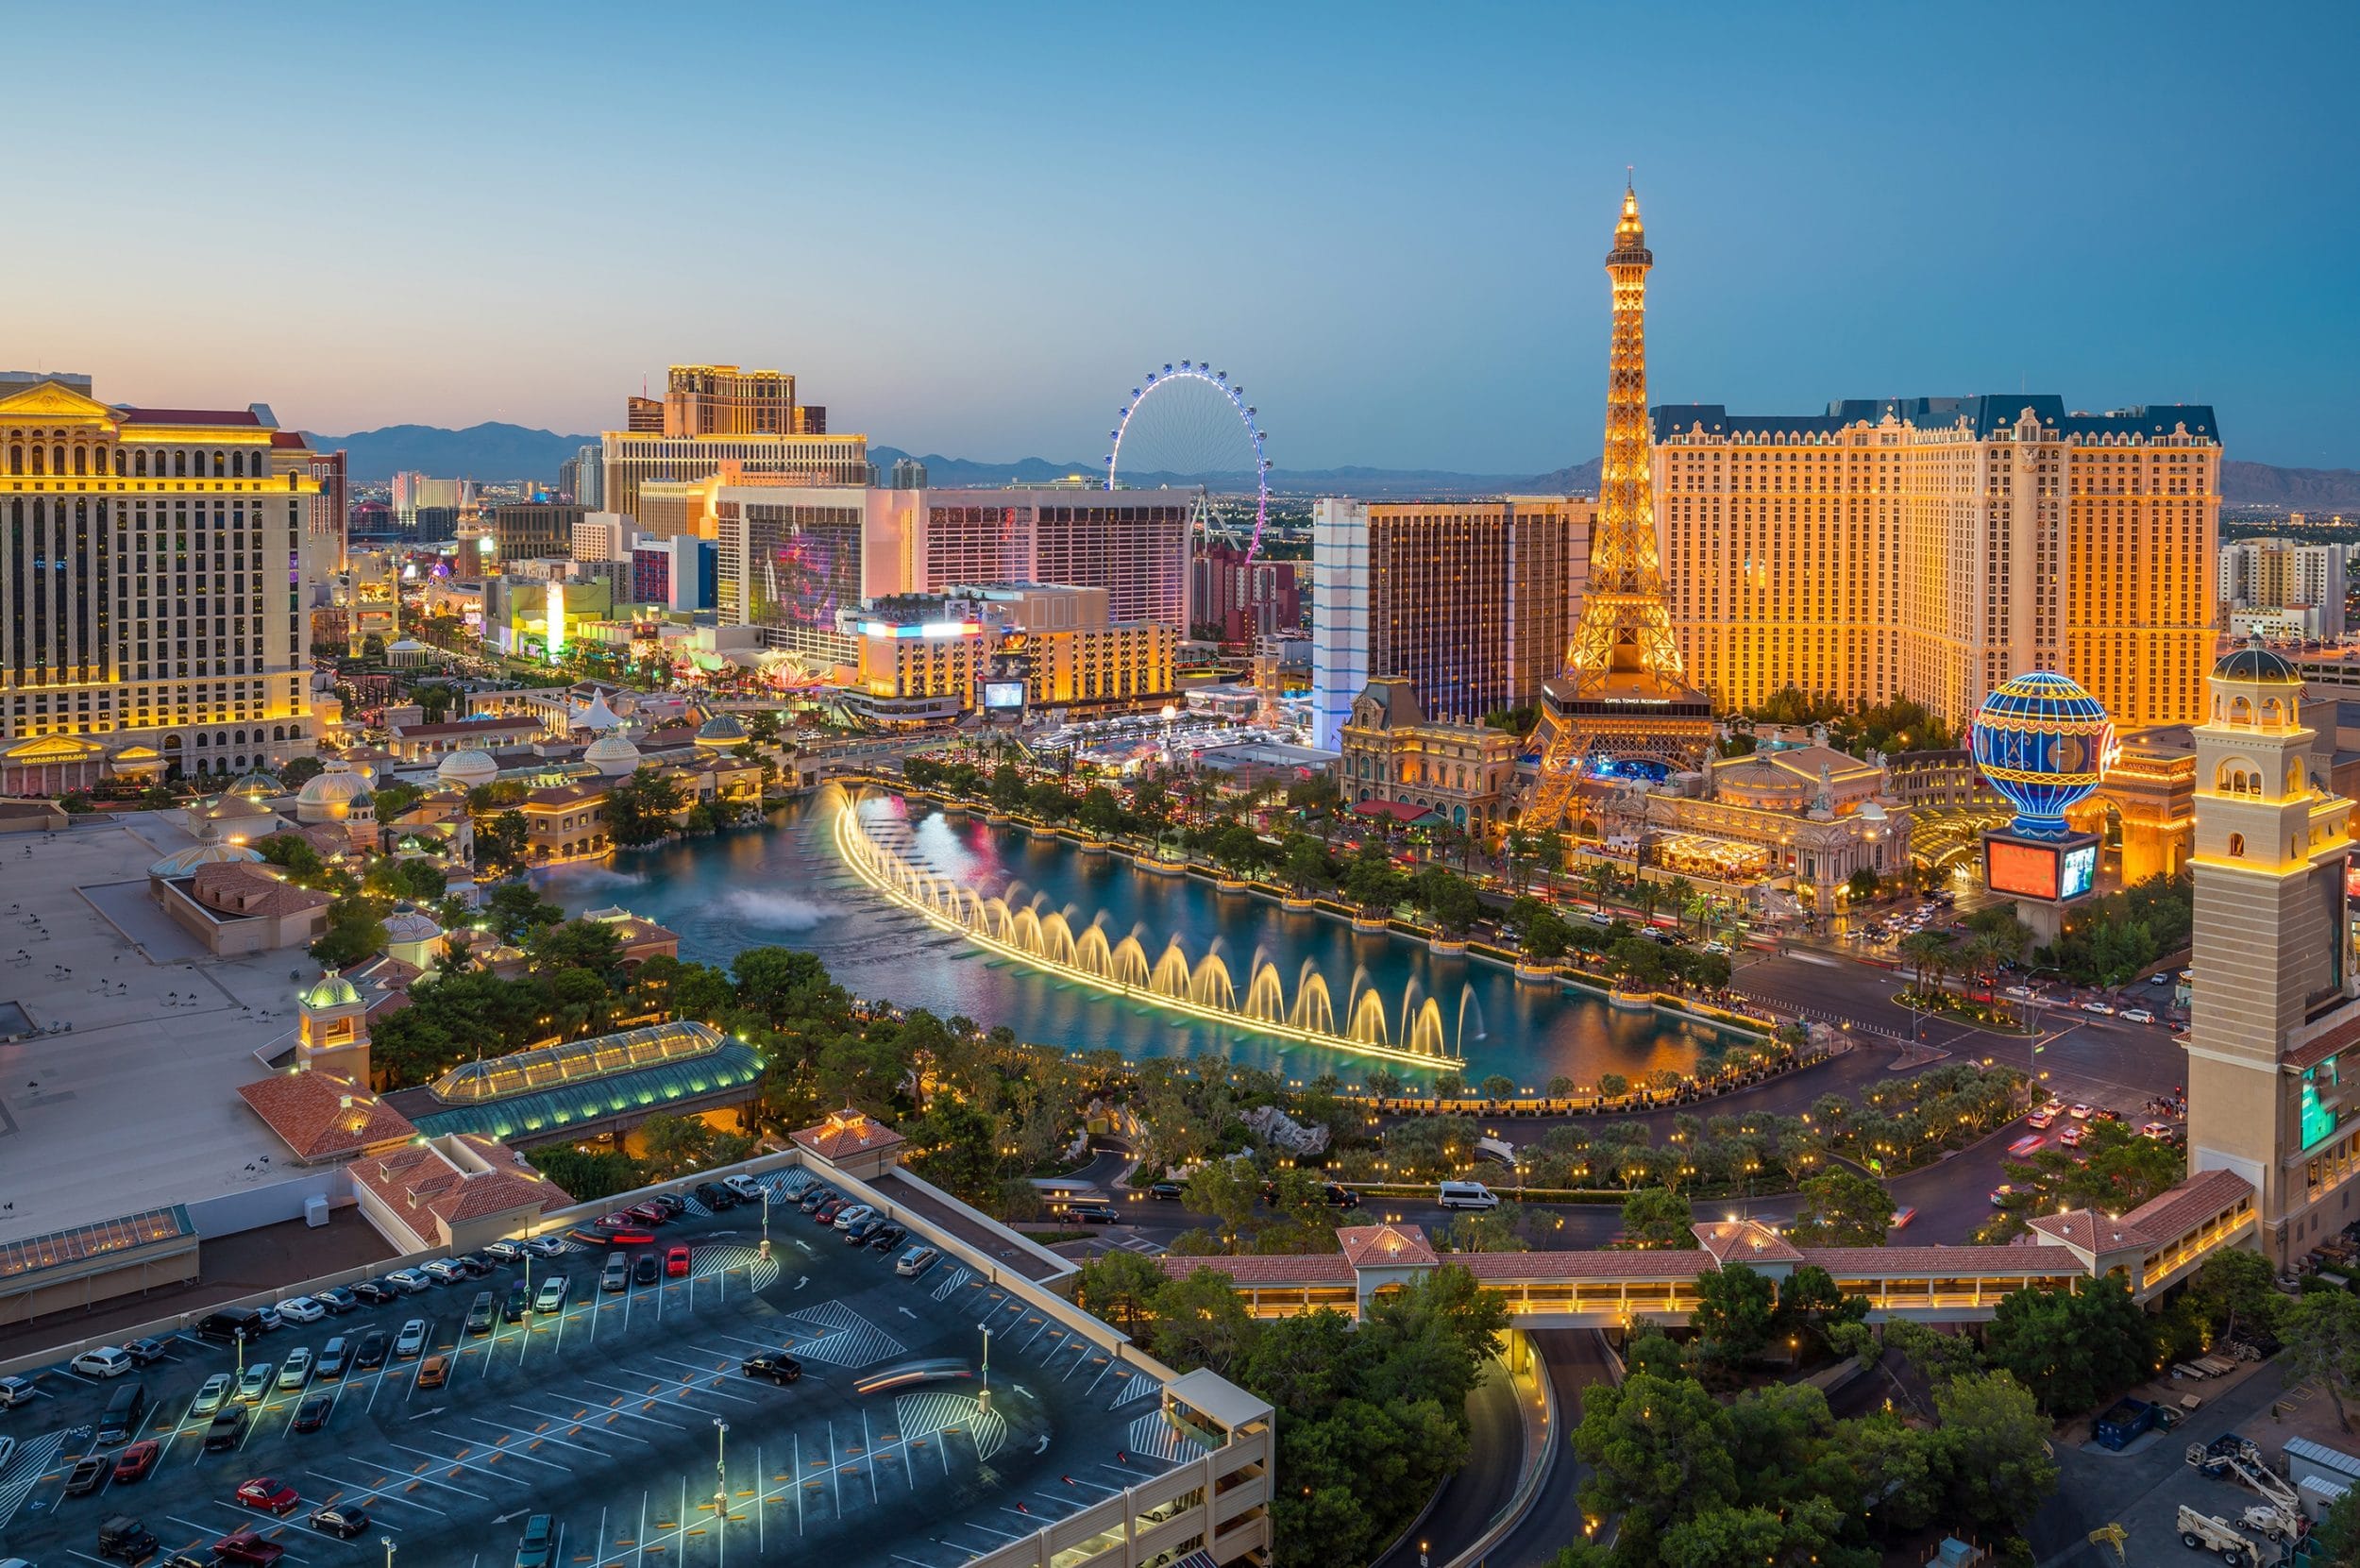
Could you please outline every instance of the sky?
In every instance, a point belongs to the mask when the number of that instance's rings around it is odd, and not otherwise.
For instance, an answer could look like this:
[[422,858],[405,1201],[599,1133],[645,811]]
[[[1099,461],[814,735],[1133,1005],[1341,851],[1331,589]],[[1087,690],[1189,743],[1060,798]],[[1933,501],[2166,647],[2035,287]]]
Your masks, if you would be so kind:
[[35,138],[21,106],[0,270],[0,368],[87,371],[109,401],[234,407],[257,400],[314,432],[497,420],[580,433],[619,425],[624,398],[676,361],[787,369],[836,429],[905,449],[983,459],[1097,459],[1114,413],[1151,365],[1205,357],[1249,385],[1279,468],[1357,465],[1531,475],[1597,453],[1605,377],[1608,239],[1629,165],[1657,261],[1648,295],[1651,398],[1796,413],[1837,397],[2047,390],[2079,410],[2188,400],[2217,405],[2232,459],[2360,467],[2360,122],[2349,100],[2360,7],[2086,4],[2050,7],[1416,5],[497,6],[109,8],[105,22],[56,6],[11,16],[10,53],[51,62]]

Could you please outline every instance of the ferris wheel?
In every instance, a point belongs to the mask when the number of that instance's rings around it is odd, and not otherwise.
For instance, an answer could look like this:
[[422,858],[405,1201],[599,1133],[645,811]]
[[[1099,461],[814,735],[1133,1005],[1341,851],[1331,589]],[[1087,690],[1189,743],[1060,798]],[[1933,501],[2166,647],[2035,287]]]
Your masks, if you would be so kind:
[[1269,508],[1269,464],[1256,409],[1245,402],[1243,387],[1205,362],[1184,361],[1150,371],[1120,410],[1106,460],[1105,489],[1114,491],[1129,478],[1191,483],[1200,487],[1199,519],[1209,531],[1223,527],[1223,508],[1213,500],[1215,492],[1235,497],[1234,527],[1247,532],[1246,512],[1250,501],[1249,558],[1257,556]]

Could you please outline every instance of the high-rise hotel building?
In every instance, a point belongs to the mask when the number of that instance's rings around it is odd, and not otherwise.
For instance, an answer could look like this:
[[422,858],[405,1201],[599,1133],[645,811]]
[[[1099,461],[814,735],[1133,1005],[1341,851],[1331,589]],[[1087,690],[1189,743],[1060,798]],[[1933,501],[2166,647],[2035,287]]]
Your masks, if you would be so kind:
[[1377,502],[1334,497],[1318,500],[1313,516],[1313,744],[1336,750],[1354,701],[1373,678],[1406,677],[1413,683],[1426,718],[1439,722],[1476,723],[1492,711],[1531,704],[1562,666],[1585,582],[1594,502],[1576,497],[1514,497],[1466,502]]
[[281,763],[312,750],[303,617],[299,614],[301,547],[320,487],[297,435],[278,430],[266,408],[222,411],[112,407],[93,399],[82,378],[0,378],[0,793],[49,793],[90,785],[111,773],[160,776],[169,771],[227,773]]
[[648,398],[630,398],[626,430],[601,433],[598,491],[601,509],[640,518],[640,487],[649,481],[701,481],[712,478],[730,463],[749,476],[778,477],[821,485],[866,485],[869,476],[865,434],[829,435],[825,409],[797,402],[794,376],[775,371],[748,371],[733,365],[681,365],[670,367],[666,396],[659,406]]
[[1750,708],[1785,685],[1851,702],[1912,698],[1963,727],[1991,688],[2024,669],[2060,669],[2084,685],[2122,726],[2182,722],[2197,717],[2213,649],[2220,442],[2213,409],[2200,405],[2146,406],[2101,414],[2068,413],[2053,395],[1836,402],[1822,415],[1732,415],[1720,404],[1658,406],[1652,411],[1654,505],[1675,630],[1690,678],[1726,710]]

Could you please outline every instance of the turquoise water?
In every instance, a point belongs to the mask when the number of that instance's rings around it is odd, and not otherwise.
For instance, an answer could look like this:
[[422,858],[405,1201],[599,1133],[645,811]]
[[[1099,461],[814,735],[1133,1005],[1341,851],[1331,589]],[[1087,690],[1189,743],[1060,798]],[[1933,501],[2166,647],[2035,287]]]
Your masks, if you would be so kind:
[[[1471,1081],[1499,1072],[1536,1091],[1559,1073],[1586,1086],[1610,1071],[1635,1078],[1661,1069],[1687,1071],[1712,1060],[1726,1037],[1702,1024],[1611,1008],[1593,993],[1518,985],[1506,968],[1477,960],[1439,957],[1405,938],[1354,934],[1346,923],[1253,898],[1222,895],[1201,879],[1143,876],[1112,855],[1093,855],[975,820],[951,821],[931,806],[913,813],[899,800],[872,797],[858,807],[879,841],[988,894],[1043,895],[1080,928],[1101,911],[1112,938],[1136,931],[1152,960],[1176,932],[1192,960],[1219,951],[1241,991],[1257,954],[1275,964],[1290,998],[1306,959],[1323,975],[1340,1018],[1357,986],[1377,991],[1397,1032],[1405,1007],[1434,997]],[[1371,1059],[1236,1031],[1136,1005],[981,953],[876,895],[843,868],[826,833],[829,807],[814,802],[786,808],[768,826],[619,854],[611,867],[572,867],[534,873],[545,893],[572,912],[618,903],[681,934],[683,957],[721,964],[745,947],[774,943],[813,952],[854,993],[1010,1027],[1027,1041],[1075,1051],[1112,1046],[1133,1059],[1206,1051],[1305,1079],[1331,1068],[1356,1082],[1374,1064]]]

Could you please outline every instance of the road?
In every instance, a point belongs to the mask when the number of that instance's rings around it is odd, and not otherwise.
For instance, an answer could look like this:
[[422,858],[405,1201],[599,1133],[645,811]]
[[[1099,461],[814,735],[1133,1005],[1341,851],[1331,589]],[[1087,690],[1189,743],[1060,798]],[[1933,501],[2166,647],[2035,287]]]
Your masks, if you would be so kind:
[[1432,1563],[1446,1562],[1477,1539],[1510,1500],[1520,1479],[1524,1451],[1524,1433],[1514,1383],[1497,1360],[1487,1364],[1484,1379],[1467,1398],[1471,1442],[1467,1461],[1442,1485],[1431,1510],[1413,1532],[1374,1562],[1374,1568],[1421,1568],[1422,1554]]
[[[1545,1568],[1562,1547],[1581,1538],[1583,1520],[1577,1498],[1578,1484],[1586,1472],[1568,1448],[1560,1450],[1551,1475],[1522,1522],[1486,1556],[1489,1568]],[[1559,1414],[1552,1441],[1568,1444],[1580,1418],[1582,1391],[1610,1379],[1603,1336],[1593,1330],[1559,1329],[1536,1331],[1531,1336],[1536,1349],[1544,1357]]]

